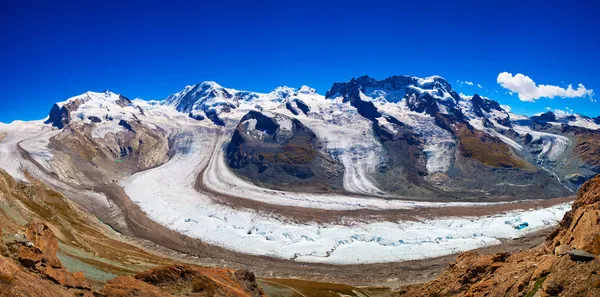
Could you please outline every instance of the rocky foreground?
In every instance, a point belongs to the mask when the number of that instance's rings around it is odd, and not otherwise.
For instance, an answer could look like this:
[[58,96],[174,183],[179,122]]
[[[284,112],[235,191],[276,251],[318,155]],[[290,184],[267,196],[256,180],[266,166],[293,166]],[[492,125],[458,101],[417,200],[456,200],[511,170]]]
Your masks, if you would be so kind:
[[3,241],[0,245],[0,296],[37,296],[41,297],[72,296],[104,296],[108,297],[129,296],[246,296],[258,297],[264,296],[263,290],[258,287],[254,274],[246,270],[235,271],[231,270],[194,267],[186,265],[172,265],[154,269],[131,276],[119,276],[109,281],[101,288],[96,290],[86,279],[83,272],[71,273],[65,268],[57,257],[58,239],[45,223],[30,223],[25,226],[21,232],[6,244]]
[[263,290],[258,287],[254,274],[246,270],[237,270],[184,265],[165,257],[149,253],[142,249],[129,243],[105,225],[58,193],[28,175],[30,183],[19,182],[0,169],[0,297],[19,296],[46,297],[75,296],[214,296],[264,296]]
[[501,253],[493,255],[483,255],[471,252],[462,253],[435,281],[422,285],[409,286],[400,292],[400,296],[552,296],[600,296],[600,222],[600,175],[583,184],[571,211],[567,213],[557,229],[549,235],[545,244],[515,254]]

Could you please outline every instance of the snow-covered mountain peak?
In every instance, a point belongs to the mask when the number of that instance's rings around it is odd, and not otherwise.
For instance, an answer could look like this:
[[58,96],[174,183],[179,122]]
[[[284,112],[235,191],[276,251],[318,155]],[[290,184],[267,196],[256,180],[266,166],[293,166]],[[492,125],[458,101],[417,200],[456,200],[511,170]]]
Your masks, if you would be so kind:
[[544,122],[556,122],[557,118],[555,114],[551,111],[546,111],[548,112],[538,113],[531,117],[531,119]]
[[334,98],[343,95],[353,88],[357,88],[367,96],[374,98],[383,99],[389,102],[398,102],[406,97],[408,97],[412,94],[419,95],[427,93],[435,99],[444,100],[458,100],[460,97],[452,89],[449,83],[440,76],[432,76],[425,78],[404,75],[398,76],[398,75],[389,77],[383,80],[377,80],[366,75],[356,78],[354,78],[348,82],[342,83],[334,83],[331,88],[326,94],[326,98]]
[[283,99],[289,98],[289,97],[293,96],[296,92],[297,91],[293,88],[286,86],[280,86],[276,88],[271,92],[269,94],[273,97],[277,97]]
[[429,77],[423,78],[414,77],[412,78],[416,78],[418,83],[421,85],[423,85],[431,83],[439,82],[443,83],[448,84],[446,80],[442,77],[437,75],[434,75]]
[[70,98],[65,101],[54,104],[45,123],[50,124],[60,129],[72,122],[80,122],[92,124],[99,124],[105,122],[119,121],[122,120],[127,121],[135,118],[137,114],[141,112],[137,106],[133,106],[132,101],[126,97],[107,90],[103,92],[94,92],[90,91]]
[[165,104],[173,106],[179,111],[184,112],[189,112],[198,107],[204,105],[213,105],[223,103],[232,104],[231,100],[233,96],[232,94],[236,90],[229,90],[224,88],[215,82],[213,81],[207,81],[191,86],[187,86],[181,91],[171,95],[165,99]]
[[306,85],[303,85],[298,91],[298,93],[303,94],[317,94],[316,89],[310,87]]
[[66,100],[61,102],[57,102],[58,107],[62,107],[66,104],[78,101],[81,103],[91,101],[95,101],[100,104],[103,102],[109,102],[116,103],[123,100],[121,95],[106,90],[102,92],[98,92],[88,91],[82,94],[75,96],[71,97]]
[[382,80],[378,80],[365,75],[357,78],[354,78],[348,82],[334,83],[331,88],[326,94],[326,98],[332,99],[341,97],[343,102],[350,102],[353,106],[358,105],[366,107],[370,104],[364,105],[358,101],[370,101],[379,104],[399,104],[402,102],[412,111],[419,113],[426,113],[432,116],[439,112],[446,114],[458,115],[458,101],[461,100],[459,95],[453,90],[448,82],[439,76],[432,76],[425,78],[421,78],[412,76],[400,75],[392,76]]
[[198,84],[204,88],[211,88],[216,89],[223,88],[223,87],[214,81],[205,81]]

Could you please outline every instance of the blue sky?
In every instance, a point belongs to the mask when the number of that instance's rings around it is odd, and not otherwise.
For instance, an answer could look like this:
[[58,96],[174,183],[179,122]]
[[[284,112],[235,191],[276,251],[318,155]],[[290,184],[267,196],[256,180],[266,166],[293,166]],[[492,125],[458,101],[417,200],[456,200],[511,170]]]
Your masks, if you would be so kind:
[[[512,74],[506,84],[517,90],[527,90],[527,81],[513,79],[518,72],[535,81],[534,90],[529,87],[527,97],[549,94],[536,88],[541,84],[565,88],[571,83],[575,91],[580,83],[588,90],[600,90],[600,61],[597,57],[600,40],[599,6],[593,1],[565,1],[556,4],[545,1],[429,1],[309,1],[165,1],[104,1],[68,2],[60,1],[0,1],[1,29],[0,61],[2,101],[0,121],[25,120],[44,118],[53,103],[89,90],[100,91],[107,89],[132,98],[162,99],[187,85],[211,79],[226,87],[267,92],[281,85],[296,87],[307,84],[324,94],[334,81],[344,81],[365,74],[382,79],[395,73],[419,76],[442,75],[460,92],[467,94],[479,93],[512,107],[513,113],[532,114],[547,109],[569,109],[591,116],[600,116],[600,105],[588,96],[572,98],[544,98],[522,101],[514,91],[512,96],[497,81],[499,74],[505,71]],[[566,94],[559,89],[551,89],[550,94]],[[458,81],[473,82],[473,86]]]

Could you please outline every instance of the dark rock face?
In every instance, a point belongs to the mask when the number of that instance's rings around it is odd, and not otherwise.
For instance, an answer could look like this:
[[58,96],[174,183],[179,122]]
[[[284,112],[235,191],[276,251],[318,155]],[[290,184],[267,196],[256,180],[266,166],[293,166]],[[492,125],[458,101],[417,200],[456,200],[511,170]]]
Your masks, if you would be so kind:
[[344,94],[347,94],[353,90],[356,86],[360,87],[361,91],[365,91],[367,87],[378,89],[393,90],[401,90],[412,84],[417,84],[417,79],[413,77],[405,76],[393,76],[388,78],[384,80],[379,81],[366,75],[351,80],[350,82],[334,83],[331,88],[331,89],[326,92],[326,98],[333,98],[336,94],[344,96]]
[[217,111],[213,109],[212,109],[205,111],[205,113],[208,119],[212,121],[215,125],[220,126],[225,126],[225,122],[219,117]]
[[419,96],[412,96],[408,97],[407,104],[411,110],[418,112],[426,112],[427,114],[434,115],[439,112],[439,108],[435,99],[429,93],[425,93]]
[[473,107],[473,111],[477,116],[481,117],[485,117],[484,112],[489,113],[493,111],[499,111],[506,114],[506,118],[502,119],[496,119],[498,123],[504,126],[512,127],[509,115],[506,112],[500,105],[497,101],[486,99],[481,97],[477,94],[474,94],[471,100]]
[[123,127],[128,130],[132,132],[136,132],[135,131],[131,125],[126,121],[124,120],[120,120],[118,124],[118,125]]
[[205,117],[200,114],[194,114],[190,112],[188,115],[190,118],[200,121],[201,121],[205,119]]
[[101,123],[102,121],[101,119],[95,116],[89,116],[88,119],[93,123]]
[[303,114],[307,115],[310,111],[310,107],[307,105],[301,100],[297,98],[294,98],[296,99],[286,101],[285,106],[293,115],[299,115],[301,111]]
[[309,114],[307,113],[310,112],[310,107],[303,102],[302,100],[298,99],[294,99],[294,101],[299,109],[305,114]]
[[[281,115],[276,118],[271,118],[257,111],[251,111],[243,117],[234,132],[226,152],[228,165],[240,175],[264,186],[279,189],[301,188],[306,191],[329,191],[342,189],[342,166],[323,151],[314,132],[295,119],[291,119]],[[291,122],[291,131],[285,130],[278,121]]]
[[352,96],[350,101],[351,105],[355,107],[360,115],[368,119],[373,120],[374,120],[382,115],[381,114],[377,109],[372,102],[366,101],[361,100],[358,96]]
[[596,124],[600,124],[600,116],[599,116],[595,118],[593,118],[593,119]]
[[594,255],[585,251],[574,249],[566,253],[570,256],[571,260],[583,262],[593,261],[595,259]]
[[482,117],[484,116],[483,111],[488,112],[492,111],[493,110],[502,110],[498,102],[491,100],[485,99],[481,97],[477,94],[474,94],[471,100],[473,105],[474,113],[478,116]]
[[570,115],[563,118],[566,120],[569,121],[574,121],[578,118],[574,115]]
[[116,102],[116,104],[122,107],[130,106],[132,103],[130,99],[124,96],[120,95],[119,94],[119,98]]
[[45,121],[45,124],[51,124],[51,125],[60,129],[64,128],[70,121],[70,118],[69,111],[65,106],[61,107],[60,107],[56,104],[54,104],[50,111],[48,120]]
[[367,76],[362,76],[357,79],[353,79],[347,83],[335,83],[329,91],[327,91],[326,97],[331,98],[337,94],[342,95],[343,97],[343,102],[349,102],[352,106],[356,108],[358,113],[362,116],[372,121],[381,116],[381,114],[377,109],[372,102],[364,101],[360,98],[360,92],[364,90],[364,88],[368,86],[377,85],[379,82]]
[[394,193],[401,193],[413,195],[428,195],[435,191],[426,184],[423,178],[427,173],[426,166],[426,157],[423,151],[423,147],[422,140],[419,135],[413,133],[408,126],[395,118],[386,115],[386,120],[394,126],[394,131],[389,130],[383,126],[377,121],[373,123],[373,128],[374,134],[381,143],[385,153],[384,161],[373,175],[379,186],[382,190]]
[[531,119],[536,121],[547,122],[555,122],[557,121],[556,117],[554,113],[550,111],[547,112],[542,114],[538,116],[532,116]]
[[286,105],[286,109],[288,109],[291,113],[295,115],[299,115],[299,112],[292,106],[291,102],[287,101],[285,107]]

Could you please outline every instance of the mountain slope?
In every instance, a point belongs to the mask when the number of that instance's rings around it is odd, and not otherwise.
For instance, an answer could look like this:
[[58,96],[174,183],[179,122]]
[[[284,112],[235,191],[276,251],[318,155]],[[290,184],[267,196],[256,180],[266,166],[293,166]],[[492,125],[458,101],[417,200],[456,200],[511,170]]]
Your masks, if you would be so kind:
[[[215,296],[263,296],[250,272],[240,273],[229,269],[207,268],[188,265],[171,266],[175,263],[167,257],[151,253],[145,249],[135,245],[57,192],[30,176],[30,183],[18,182],[0,169],[0,296],[97,296],[100,292],[106,296],[130,296],[134,294],[146,296],[153,292],[158,296],[170,296],[191,292],[194,281],[200,278],[210,283]],[[165,276],[173,266],[186,272],[169,279]],[[136,275],[136,280],[129,276],[117,275]],[[154,270],[146,271],[151,267],[159,267]],[[120,283],[118,290],[114,283]],[[200,290],[196,296],[203,296]],[[110,284],[104,284],[111,278]]]

